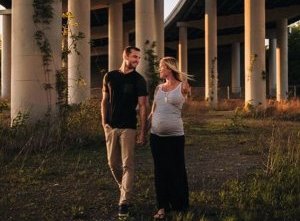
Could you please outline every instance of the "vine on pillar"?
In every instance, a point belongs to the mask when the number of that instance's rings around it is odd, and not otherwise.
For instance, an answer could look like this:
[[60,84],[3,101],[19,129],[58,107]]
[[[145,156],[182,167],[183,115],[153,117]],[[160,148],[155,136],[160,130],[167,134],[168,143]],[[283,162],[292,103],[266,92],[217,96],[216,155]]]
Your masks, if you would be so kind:
[[49,65],[53,62],[52,55],[52,51],[50,43],[45,33],[46,30],[50,28],[49,25],[53,18],[53,9],[52,5],[55,0],[33,0],[33,6],[34,12],[33,17],[33,21],[37,29],[38,30],[34,33],[34,37],[39,48],[42,54],[43,69],[45,77],[45,82],[43,83],[43,87],[45,90],[47,95],[48,115],[51,110],[51,92],[49,91],[53,89],[50,80],[50,75],[52,71]]
[[249,69],[249,73],[247,77],[247,80],[250,81],[250,80],[253,75],[254,66],[256,61],[258,57],[258,55],[256,54],[251,54],[250,59],[250,65],[248,71]]
[[152,101],[154,97],[155,88],[156,88],[159,82],[159,72],[158,68],[159,64],[158,57],[155,51],[156,46],[156,42],[154,41],[151,43],[148,39],[145,43],[145,55],[144,59],[148,62],[148,66],[146,74],[149,80],[148,84],[149,90],[149,95],[150,101]]
[[209,85],[209,96],[206,100],[210,103],[214,100],[214,91],[213,89],[215,85],[215,80],[217,77],[215,74],[215,66],[217,61],[217,57],[214,57],[211,62],[212,66],[211,67],[211,71]]
[[[74,21],[75,17],[72,12],[67,12],[62,15],[63,20],[62,33],[62,65],[61,69],[56,72],[56,88],[58,95],[58,103],[61,109],[66,106],[68,105],[68,98],[67,100],[68,94],[67,80],[68,68],[67,64],[68,62],[68,55],[72,53],[73,49],[76,54],[80,55],[80,53],[77,47],[77,42],[82,39],[85,38],[84,33],[80,32],[77,35],[72,33],[72,31],[70,27],[74,26],[78,26],[78,23]],[[68,44],[68,36],[69,36],[71,40],[71,44]]]
[[[34,37],[42,55],[42,62],[45,78],[45,82],[42,84],[47,93],[48,111],[51,112],[51,95],[50,91],[54,88],[50,81],[50,75],[53,70],[49,67],[53,61],[53,55],[50,42],[46,35],[45,31],[50,29],[49,26],[54,16],[52,3],[53,4],[55,0],[33,0],[33,6],[34,12],[33,17],[33,21],[37,29],[38,30],[34,33]],[[56,83],[55,87],[58,95],[58,105],[61,112],[67,104],[67,64],[66,66],[68,55],[73,51],[79,55],[80,53],[77,47],[77,42],[85,37],[83,33],[73,34],[70,28],[72,26],[78,26],[78,23],[74,22],[74,15],[70,12],[62,14],[62,18],[66,20],[62,28],[62,67],[55,70],[56,76]],[[66,41],[69,35],[71,39],[70,46]],[[81,79],[78,79],[78,82],[81,82]]]

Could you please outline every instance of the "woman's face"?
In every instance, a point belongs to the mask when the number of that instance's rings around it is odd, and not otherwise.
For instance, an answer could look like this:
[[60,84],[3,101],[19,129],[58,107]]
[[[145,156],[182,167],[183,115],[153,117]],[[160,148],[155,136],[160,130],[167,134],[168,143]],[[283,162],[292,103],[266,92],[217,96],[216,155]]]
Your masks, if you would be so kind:
[[165,79],[172,74],[172,71],[169,69],[168,68],[164,63],[165,62],[160,62],[159,67],[160,77],[161,79]]

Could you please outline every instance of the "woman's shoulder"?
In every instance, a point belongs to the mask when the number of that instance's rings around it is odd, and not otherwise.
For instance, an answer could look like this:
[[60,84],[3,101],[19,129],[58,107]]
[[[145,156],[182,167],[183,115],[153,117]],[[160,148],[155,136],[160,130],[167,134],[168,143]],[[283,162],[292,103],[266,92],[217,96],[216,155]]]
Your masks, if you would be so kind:
[[159,90],[160,89],[161,89],[164,83],[161,83],[157,85],[154,92],[154,96]]

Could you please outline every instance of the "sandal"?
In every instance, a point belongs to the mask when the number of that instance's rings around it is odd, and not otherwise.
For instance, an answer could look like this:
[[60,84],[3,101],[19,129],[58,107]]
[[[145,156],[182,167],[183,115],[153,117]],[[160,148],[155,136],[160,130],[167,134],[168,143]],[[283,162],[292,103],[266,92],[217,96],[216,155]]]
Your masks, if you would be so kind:
[[158,211],[154,216],[153,218],[156,220],[165,220],[165,214],[166,216],[164,209],[162,209],[158,210]]

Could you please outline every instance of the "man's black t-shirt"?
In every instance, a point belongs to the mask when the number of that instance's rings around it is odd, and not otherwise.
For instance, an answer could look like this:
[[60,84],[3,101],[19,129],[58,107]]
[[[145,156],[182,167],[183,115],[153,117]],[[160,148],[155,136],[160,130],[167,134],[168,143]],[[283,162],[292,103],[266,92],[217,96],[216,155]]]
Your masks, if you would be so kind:
[[111,127],[116,128],[129,128],[136,129],[137,120],[136,113],[136,107],[138,103],[138,96],[148,96],[147,90],[146,81],[139,73],[135,71],[125,74],[118,70],[113,71],[109,72],[104,76],[103,83],[103,92],[109,93],[109,101],[107,107],[107,117],[106,121]]

